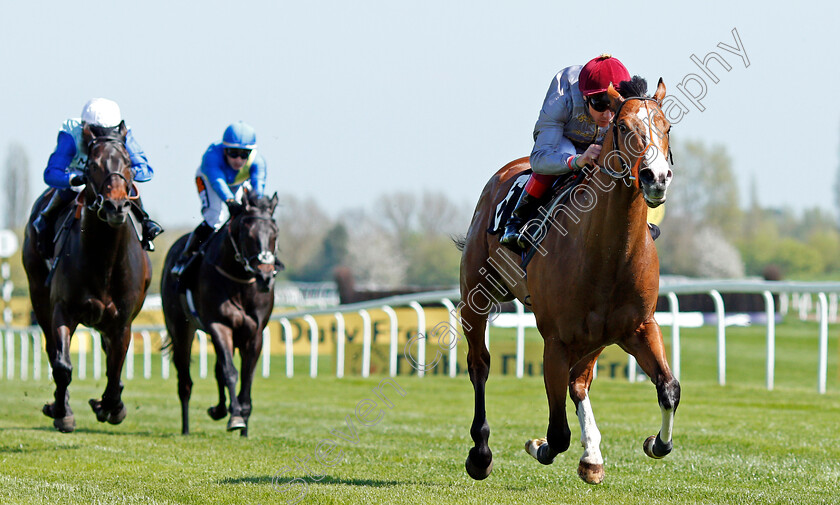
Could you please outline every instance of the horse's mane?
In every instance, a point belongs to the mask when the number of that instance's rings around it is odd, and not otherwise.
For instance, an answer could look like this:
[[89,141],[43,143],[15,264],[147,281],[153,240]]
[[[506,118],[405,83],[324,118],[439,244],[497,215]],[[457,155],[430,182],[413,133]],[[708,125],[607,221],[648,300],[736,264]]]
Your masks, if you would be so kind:
[[621,96],[625,98],[636,97],[647,97],[647,81],[643,78],[635,74],[629,81],[622,81],[619,85],[618,90]]

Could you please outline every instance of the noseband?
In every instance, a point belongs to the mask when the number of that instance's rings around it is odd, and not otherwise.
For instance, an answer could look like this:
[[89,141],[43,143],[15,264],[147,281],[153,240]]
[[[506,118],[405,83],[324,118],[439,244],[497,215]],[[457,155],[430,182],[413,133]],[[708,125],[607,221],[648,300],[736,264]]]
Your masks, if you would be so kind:
[[[654,97],[629,97],[620,103],[618,108],[612,121],[613,137],[613,142],[614,146],[620,146],[618,139],[619,130],[618,126],[618,122],[623,106],[628,102],[632,100],[639,100],[643,102],[648,113],[648,130],[649,128],[648,142],[640,154],[636,162],[632,168],[628,165],[621,153],[620,147],[616,149],[621,166],[621,172],[616,172],[605,165],[599,167],[600,170],[614,179],[622,179],[627,178],[631,181],[636,179],[633,170],[638,174],[638,170],[645,155],[650,148],[654,147],[651,140],[653,136],[652,126],[652,122],[650,118],[650,110],[646,102],[651,101],[655,103],[659,106],[659,102]],[[669,141],[667,158],[673,166],[673,155],[672,157]],[[624,182],[629,187],[632,183]]]

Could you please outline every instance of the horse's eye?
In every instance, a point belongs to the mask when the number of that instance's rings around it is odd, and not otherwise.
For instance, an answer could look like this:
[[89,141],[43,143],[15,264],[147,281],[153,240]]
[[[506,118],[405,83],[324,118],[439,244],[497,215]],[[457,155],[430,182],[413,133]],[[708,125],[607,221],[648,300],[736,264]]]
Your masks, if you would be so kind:
[[626,133],[630,130],[628,128],[625,124],[621,123],[623,124],[619,124],[619,129],[622,133]]

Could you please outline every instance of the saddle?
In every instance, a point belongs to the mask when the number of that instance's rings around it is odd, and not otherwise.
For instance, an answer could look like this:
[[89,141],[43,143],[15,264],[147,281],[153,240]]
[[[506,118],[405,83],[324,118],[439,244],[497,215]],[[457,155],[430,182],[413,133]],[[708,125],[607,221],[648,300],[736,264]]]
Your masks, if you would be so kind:
[[[559,176],[532,215],[524,219],[525,225],[537,228],[546,229],[546,221],[551,215],[552,210],[568,201],[569,196],[573,188],[583,181],[584,176],[582,172],[575,171]],[[492,235],[502,233],[532,172],[530,169],[522,172],[514,182],[504,199],[497,205],[493,222],[487,232]],[[524,269],[537,249],[545,234],[535,230],[528,235],[534,239],[530,248],[520,251],[523,259],[521,266]],[[533,217],[542,216],[540,224],[533,223]]]

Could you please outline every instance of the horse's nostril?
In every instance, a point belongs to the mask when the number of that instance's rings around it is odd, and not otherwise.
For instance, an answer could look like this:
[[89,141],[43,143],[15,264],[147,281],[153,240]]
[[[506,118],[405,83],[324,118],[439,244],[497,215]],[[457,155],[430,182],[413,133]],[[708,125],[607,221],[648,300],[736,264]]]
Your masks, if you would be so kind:
[[655,178],[652,170],[648,169],[643,169],[639,174],[640,179],[642,183],[647,184],[652,184]]

